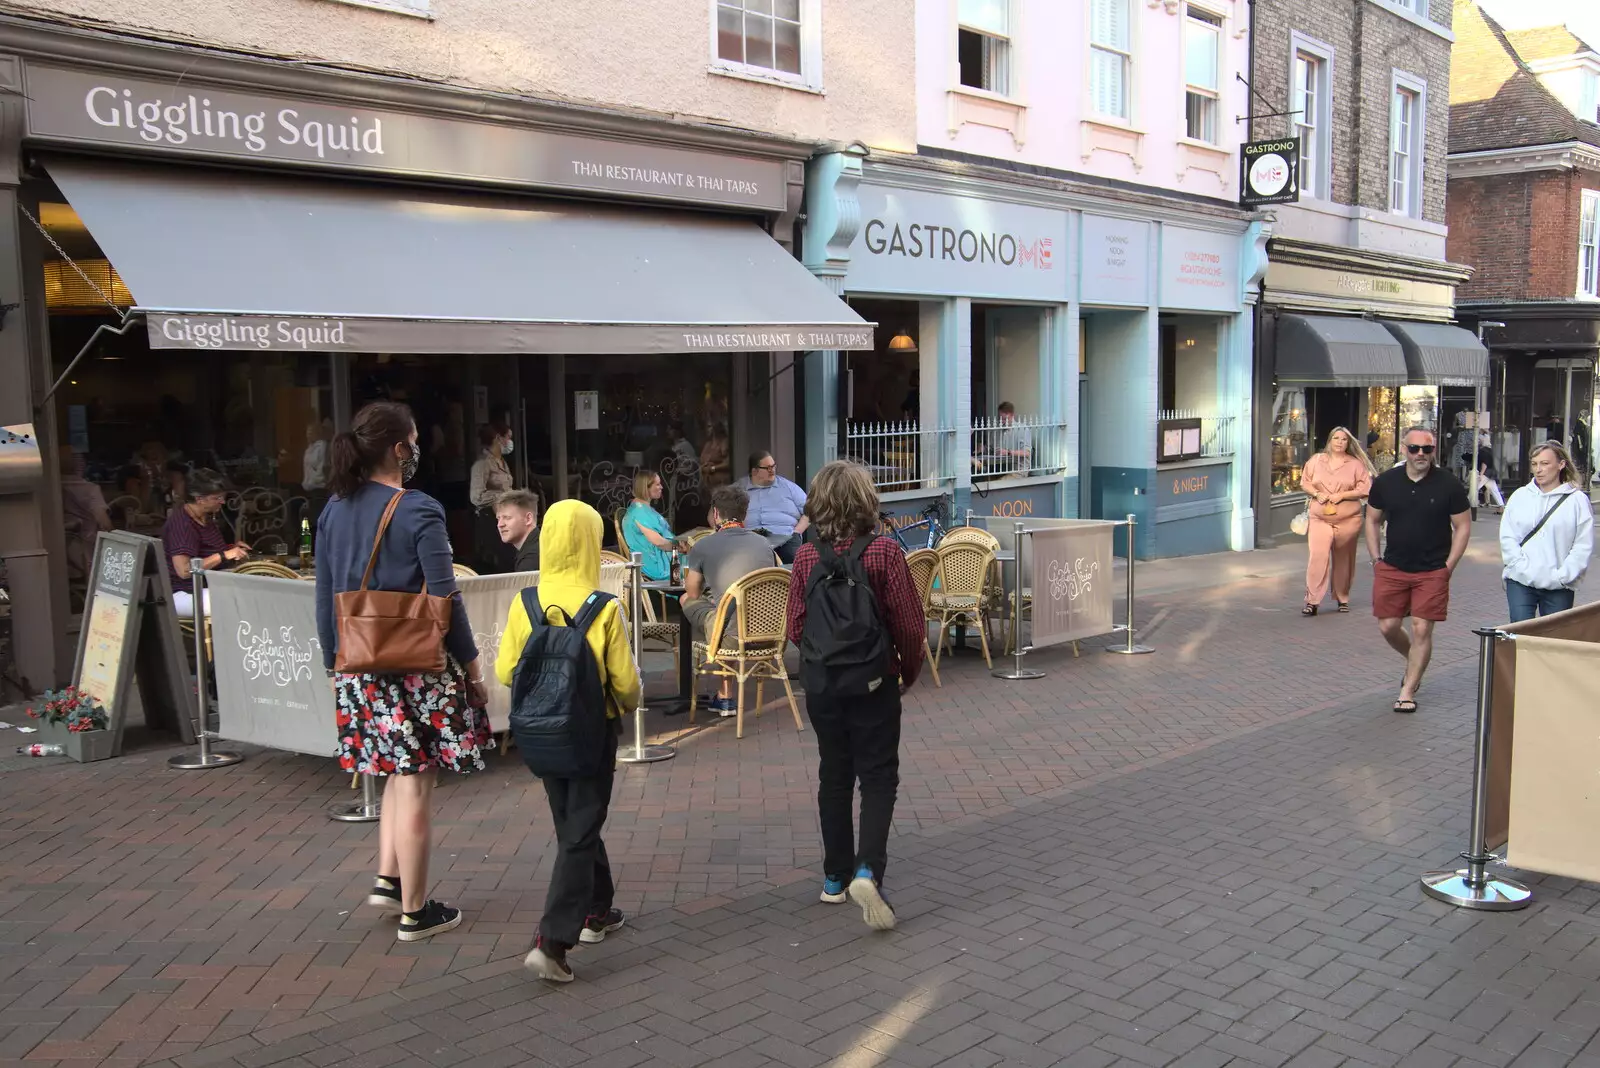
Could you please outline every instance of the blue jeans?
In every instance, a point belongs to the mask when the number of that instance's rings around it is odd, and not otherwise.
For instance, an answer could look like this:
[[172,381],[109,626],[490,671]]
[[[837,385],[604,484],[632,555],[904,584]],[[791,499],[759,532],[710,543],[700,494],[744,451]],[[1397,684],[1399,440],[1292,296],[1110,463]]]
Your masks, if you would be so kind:
[[1507,600],[1510,613],[1510,621],[1514,623],[1570,609],[1574,605],[1575,591],[1570,589],[1541,589],[1525,585],[1508,578],[1505,582]]

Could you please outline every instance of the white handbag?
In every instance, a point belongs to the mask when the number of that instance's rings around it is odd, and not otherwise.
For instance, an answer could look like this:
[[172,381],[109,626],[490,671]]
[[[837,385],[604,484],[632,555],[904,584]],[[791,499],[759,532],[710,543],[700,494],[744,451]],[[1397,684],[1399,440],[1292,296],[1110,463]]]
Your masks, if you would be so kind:
[[1304,509],[1293,517],[1290,523],[1290,529],[1297,536],[1306,536],[1309,529],[1309,501]]

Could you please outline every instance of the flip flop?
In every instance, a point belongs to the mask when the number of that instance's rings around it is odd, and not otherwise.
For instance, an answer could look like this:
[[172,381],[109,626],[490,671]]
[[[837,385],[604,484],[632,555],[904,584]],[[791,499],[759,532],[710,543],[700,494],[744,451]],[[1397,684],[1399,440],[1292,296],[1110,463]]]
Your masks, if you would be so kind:
[[1415,700],[1407,699],[1396,700],[1393,706],[1393,711],[1397,713],[1414,713],[1418,711],[1418,704]]

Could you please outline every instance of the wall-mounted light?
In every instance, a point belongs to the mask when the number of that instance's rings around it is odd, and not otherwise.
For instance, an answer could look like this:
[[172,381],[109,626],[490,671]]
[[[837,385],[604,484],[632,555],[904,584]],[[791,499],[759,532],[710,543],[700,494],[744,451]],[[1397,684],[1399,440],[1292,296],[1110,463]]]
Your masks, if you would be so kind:
[[[43,264],[45,301],[48,309],[105,308],[105,300],[95,290],[95,285],[119,307],[129,307],[134,303],[131,294],[112,265],[106,259],[89,259],[76,262],[83,272],[81,276],[68,261],[50,261]],[[94,287],[85,282],[84,275],[94,282]]]
[[903,330],[890,339],[887,349],[892,352],[909,353],[918,353],[918,347],[915,341],[907,331]]

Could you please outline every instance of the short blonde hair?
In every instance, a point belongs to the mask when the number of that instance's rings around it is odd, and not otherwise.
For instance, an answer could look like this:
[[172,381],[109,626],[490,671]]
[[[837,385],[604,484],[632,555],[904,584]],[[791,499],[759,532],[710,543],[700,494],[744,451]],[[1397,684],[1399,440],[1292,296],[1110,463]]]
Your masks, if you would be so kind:
[[855,538],[871,533],[879,520],[879,497],[871,476],[865,467],[847,460],[835,460],[824,465],[812,479],[805,510],[816,529],[819,539],[834,542]]
[[633,499],[641,501],[648,501],[651,487],[659,475],[654,469],[640,468],[634,476],[632,486]]

